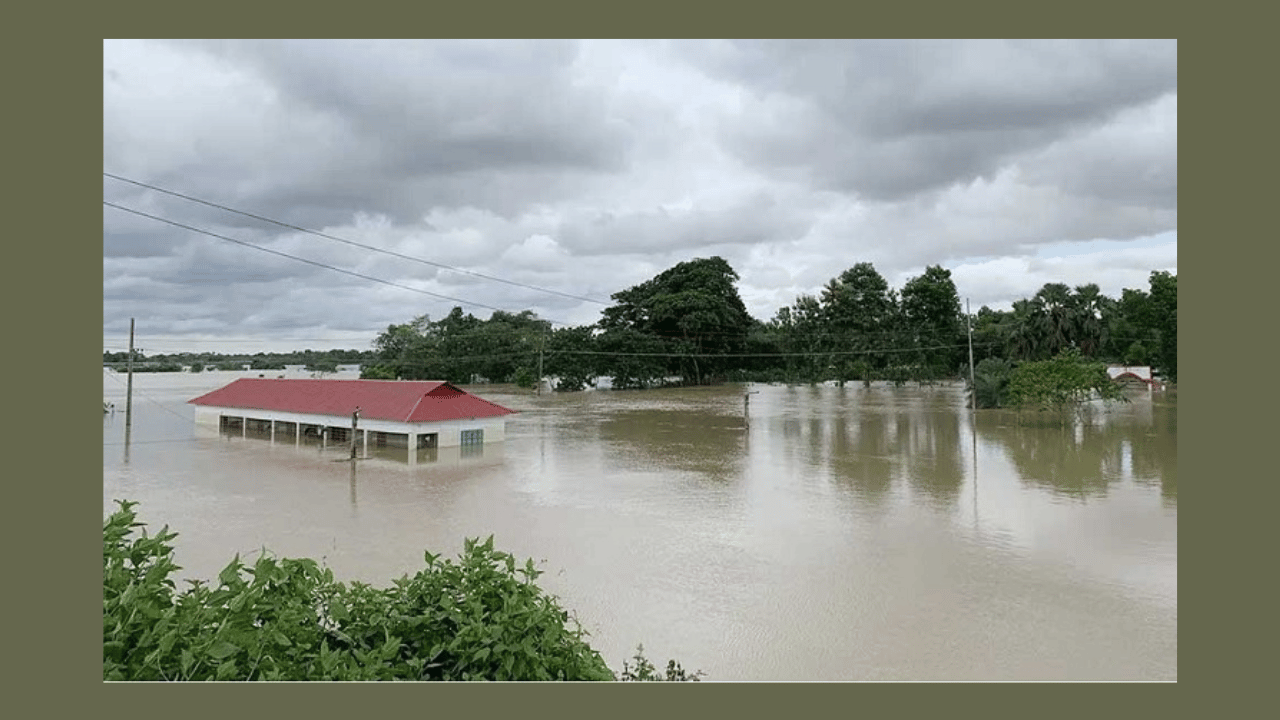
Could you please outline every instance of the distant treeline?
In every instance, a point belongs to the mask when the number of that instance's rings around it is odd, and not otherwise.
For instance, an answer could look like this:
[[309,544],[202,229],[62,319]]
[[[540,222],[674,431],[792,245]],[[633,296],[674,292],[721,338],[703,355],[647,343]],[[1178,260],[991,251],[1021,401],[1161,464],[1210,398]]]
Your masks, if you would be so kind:
[[[531,388],[539,377],[554,379],[558,391],[580,390],[604,377],[617,389],[739,381],[790,382],[925,381],[968,377],[968,327],[971,321],[974,362],[979,374],[985,366],[1002,376],[1018,364],[1052,359],[1067,351],[1086,361],[1151,366],[1169,382],[1177,381],[1177,275],[1152,271],[1147,289],[1125,289],[1117,299],[1102,294],[1097,285],[1045,284],[1033,297],[1015,301],[1008,312],[982,307],[966,318],[949,270],[933,265],[895,290],[870,263],[859,263],[833,277],[816,296],[802,294],[765,323],[749,315],[737,290],[738,273],[720,256],[683,262],[646,281],[616,293],[598,323],[560,328],[528,311],[517,313],[497,311],[484,320],[456,308],[436,321],[425,315],[389,327],[375,338],[372,350],[308,350],[292,353],[135,355],[135,371],[226,369],[282,370],[286,365],[304,365],[312,371],[331,371],[341,364],[362,364],[362,378],[514,383]],[[128,353],[104,353],[104,364],[123,370]]]
[[392,325],[375,340],[374,357],[365,361],[363,377],[508,382],[531,386],[538,376],[556,379],[558,390],[578,390],[606,376],[615,388],[640,388],[666,384],[698,385],[730,380],[791,382],[924,381],[968,376],[968,324],[972,321],[974,362],[1009,366],[1054,358],[1067,351],[1087,361],[1152,366],[1168,380],[1176,383],[1177,277],[1167,272],[1151,272],[1148,290],[1125,289],[1119,298],[1105,297],[1096,285],[1045,284],[1032,298],[1018,300],[1008,312],[983,307],[967,319],[949,271],[935,265],[893,290],[871,263],[858,263],[830,280],[817,296],[801,295],[766,323],[749,316],[737,291],[737,274],[723,258],[715,257],[682,262],[643,283],[614,294],[599,323],[555,328],[529,311],[516,314],[498,311],[485,321],[456,308],[438,321],[422,315],[402,325]]
[[[179,372],[186,368],[195,372],[206,370],[241,370],[247,365],[252,370],[283,370],[288,365],[303,365],[313,371],[334,372],[338,365],[361,364],[372,361],[375,357],[374,351],[346,350],[338,349],[321,351],[307,350],[285,353],[229,354],[211,353],[181,353],[148,355],[135,351],[133,367],[134,372]],[[124,370],[128,363],[128,351],[103,353],[103,365],[118,370]]]

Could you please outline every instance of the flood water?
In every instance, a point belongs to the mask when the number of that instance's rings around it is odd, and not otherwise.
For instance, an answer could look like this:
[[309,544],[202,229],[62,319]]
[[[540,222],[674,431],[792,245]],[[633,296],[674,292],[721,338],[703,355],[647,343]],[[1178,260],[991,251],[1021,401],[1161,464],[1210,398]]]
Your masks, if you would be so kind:
[[135,374],[132,428],[125,444],[125,375],[104,371],[104,395],[117,409],[104,417],[104,515],[119,497],[138,501],[141,521],[178,531],[176,558],[184,577],[211,579],[237,553],[250,558],[264,547],[280,556],[314,558],[332,568],[337,578],[383,585],[421,568],[424,549],[456,558],[465,537],[495,535],[495,547],[538,562],[546,573],[537,581],[574,613],[610,666],[618,671],[640,642],[656,665],[672,657],[711,680],[1177,680],[1177,396],[1136,390],[1126,405],[1090,406],[1076,422],[984,410],[972,419],[962,385],[803,387],[740,385],[696,389],[532,395],[505,387],[470,389],[513,410],[505,442],[487,444],[477,456],[442,447],[434,460],[411,466],[396,454],[347,462],[345,446],[325,449],[196,430],[188,400],[252,372]]

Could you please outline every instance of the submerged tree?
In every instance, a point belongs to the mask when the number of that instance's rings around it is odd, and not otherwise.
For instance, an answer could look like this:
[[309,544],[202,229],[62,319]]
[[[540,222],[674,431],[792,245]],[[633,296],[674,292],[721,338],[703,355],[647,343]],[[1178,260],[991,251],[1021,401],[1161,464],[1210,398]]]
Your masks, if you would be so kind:
[[915,360],[925,377],[935,377],[954,372],[959,366],[964,335],[959,297],[949,271],[939,266],[929,266],[922,275],[911,279],[903,287],[900,301],[904,346],[913,348]]
[[599,326],[604,331],[599,340],[602,346],[619,345],[618,353],[627,352],[627,347],[635,344],[634,334],[658,340],[656,344],[642,343],[670,356],[662,365],[665,373],[682,377],[686,383],[703,384],[731,369],[727,358],[705,357],[741,352],[752,323],[736,288],[737,274],[723,257],[711,257],[683,262],[640,284],[614,294],[615,305],[604,310]]
[[821,299],[822,307],[821,316],[827,332],[826,341],[833,351],[853,352],[853,356],[833,357],[830,363],[835,367],[837,379],[843,382],[856,376],[869,383],[873,373],[885,367],[888,358],[881,350],[892,333],[897,304],[895,296],[887,282],[871,263],[862,262],[846,270],[824,287]]
[[1157,334],[1158,340],[1154,364],[1157,370],[1171,382],[1177,382],[1177,276],[1167,272],[1157,271],[1150,274],[1150,294],[1151,310],[1149,327]]
[[1009,378],[1006,394],[1007,406],[1048,410],[1062,410],[1094,397],[1105,400],[1124,400],[1120,386],[1111,380],[1104,364],[1083,358],[1077,348],[1069,347],[1050,360],[1023,363],[1014,368]]
[[978,362],[974,370],[973,381],[969,388],[972,400],[978,409],[1005,407],[1009,383],[1014,368],[1009,362],[1000,358],[988,357]]

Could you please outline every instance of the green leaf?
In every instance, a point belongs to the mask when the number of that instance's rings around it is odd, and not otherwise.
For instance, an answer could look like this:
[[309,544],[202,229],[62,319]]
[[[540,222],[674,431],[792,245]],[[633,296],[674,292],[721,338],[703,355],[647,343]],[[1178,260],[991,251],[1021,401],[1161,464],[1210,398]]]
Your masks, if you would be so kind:
[[220,572],[219,577],[220,582],[227,585],[235,584],[239,579],[239,572],[241,565],[238,553],[230,564],[229,564]]
[[229,680],[233,679],[237,673],[237,664],[234,659],[230,661],[222,664],[218,668],[216,674],[216,680]]
[[234,644],[223,640],[218,640],[211,645],[207,651],[210,656],[217,660],[221,660],[240,651],[241,648]]

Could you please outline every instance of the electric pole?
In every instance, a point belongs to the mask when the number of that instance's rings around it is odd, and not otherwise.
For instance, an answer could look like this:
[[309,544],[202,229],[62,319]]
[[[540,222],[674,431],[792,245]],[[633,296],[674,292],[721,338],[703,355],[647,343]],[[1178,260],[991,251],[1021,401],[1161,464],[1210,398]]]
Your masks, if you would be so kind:
[[126,410],[125,441],[127,446],[129,442],[131,430],[131,420],[133,373],[134,343],[134,318],[131,318],[130,325],[129,350],[127,361],[127,389]]
[[972,411],[976,414],[976,391],[972,339],[972,317],[970,310],[969,299],[966,297],[966,317],[968,329],[968,341],[969,363],[971,381],[970,386]]
[[350,459],[354,461],[357,457],[356,440],[358,416],[361,408],[358,405],[352,413],[352,421],[350,443]]

